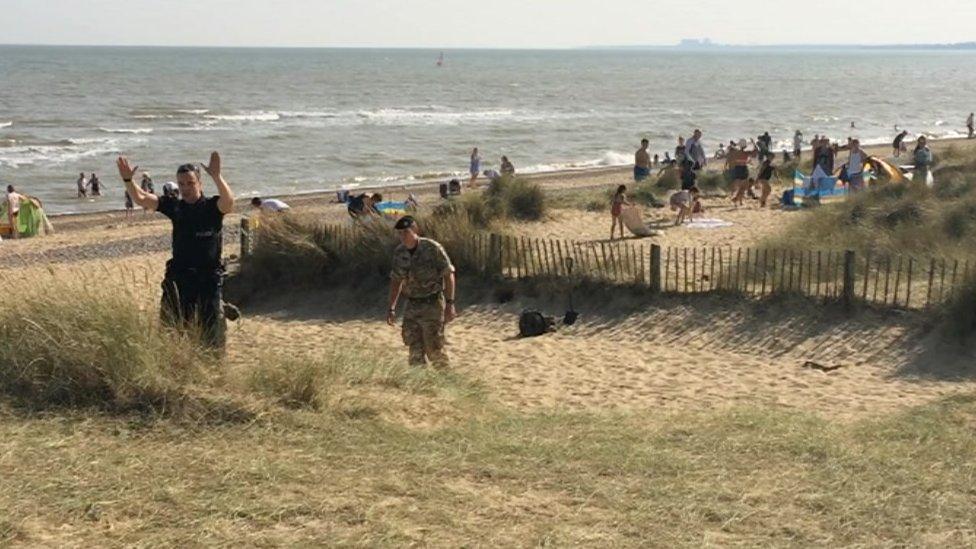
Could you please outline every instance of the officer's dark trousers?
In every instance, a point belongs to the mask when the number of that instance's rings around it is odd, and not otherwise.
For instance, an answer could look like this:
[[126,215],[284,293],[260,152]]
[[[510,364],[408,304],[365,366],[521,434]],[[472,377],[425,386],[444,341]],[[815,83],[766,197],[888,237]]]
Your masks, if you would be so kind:
[[203,344],[216,350],[223,350],[226,340],[226,320],[223,313],[222,294],[223,272],[219,270],[177,269],[168,267],[162,285],[161,318],[164,323],[179,329],[189,330],[192,334],[198,336]]

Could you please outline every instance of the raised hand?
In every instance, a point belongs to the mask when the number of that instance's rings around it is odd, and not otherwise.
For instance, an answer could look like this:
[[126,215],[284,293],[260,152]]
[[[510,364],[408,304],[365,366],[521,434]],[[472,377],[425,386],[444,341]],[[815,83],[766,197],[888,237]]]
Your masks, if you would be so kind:
[[219,179],[221,174],[221,161],[219,153],[215,151],[211,153],[210,159],[210,163],[204,166],[205,171],[215,180]]
[[120,156],[117,160],[117,164],[120,176],[124,181],[128,180],[132,180],[134,176],[138,170],[138,165],[131,169],[128,160],[124,156]]

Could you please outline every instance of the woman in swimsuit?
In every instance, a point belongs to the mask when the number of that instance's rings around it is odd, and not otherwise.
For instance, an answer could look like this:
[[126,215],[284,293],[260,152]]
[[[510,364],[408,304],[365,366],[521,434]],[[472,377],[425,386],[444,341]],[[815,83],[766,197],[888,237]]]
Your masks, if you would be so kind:
[[469,186],[473,188],[480,172],[480,157],[477,146],[472,151],[470,158],[469,174],[470,174]]

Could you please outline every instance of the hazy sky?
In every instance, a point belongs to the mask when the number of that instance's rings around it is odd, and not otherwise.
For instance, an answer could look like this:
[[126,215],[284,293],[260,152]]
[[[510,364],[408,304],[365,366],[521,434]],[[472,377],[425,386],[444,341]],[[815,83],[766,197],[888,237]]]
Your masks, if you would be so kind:
[[31,44],[291,46],[407,46],[445,48],[466,47],[567,47],[591,45],[669,45],[683,38],[709,37],[718,42],[742,44],[809,43],[938,43],[976,40],[976,0],[493,0],[487,1],[427,0],[0,0],[0,44]]

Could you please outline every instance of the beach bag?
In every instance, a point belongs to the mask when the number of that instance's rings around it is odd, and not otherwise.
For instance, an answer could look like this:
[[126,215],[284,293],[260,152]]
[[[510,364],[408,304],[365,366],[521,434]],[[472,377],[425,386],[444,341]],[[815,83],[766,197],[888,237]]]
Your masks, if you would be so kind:
[[522,311],[519,318],[519,337],[534,337],[543,335],[549,332],[555,331],[555,318],[550,316],[549,317],[542,315],[539,311],[528,309]]

